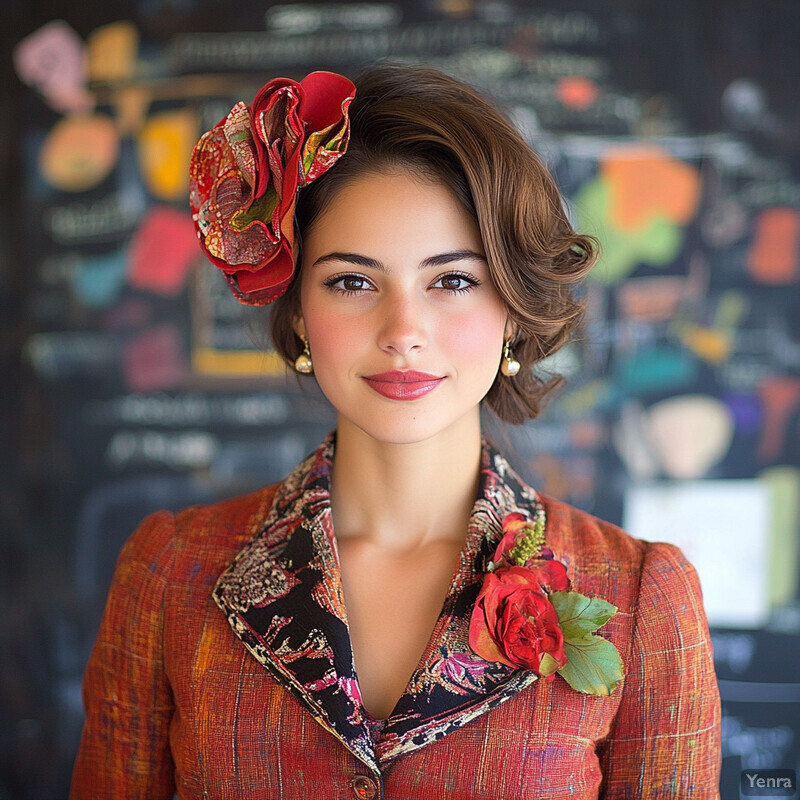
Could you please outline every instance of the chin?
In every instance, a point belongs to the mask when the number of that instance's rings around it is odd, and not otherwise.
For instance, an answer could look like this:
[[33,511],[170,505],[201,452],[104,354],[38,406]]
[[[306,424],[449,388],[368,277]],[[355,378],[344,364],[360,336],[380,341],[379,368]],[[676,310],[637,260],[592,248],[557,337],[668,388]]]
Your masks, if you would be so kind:
[[376,442],[388,445],[412,445],[452,436],[463,437],[473,428],[479,432],[479,413],[471,409],[466,413],[456,417],[445,418],[422,411],[415,413],[409,408],[367,419],[362,416],[355,418],[339,414],[340,428],[354,428],[367,437]]

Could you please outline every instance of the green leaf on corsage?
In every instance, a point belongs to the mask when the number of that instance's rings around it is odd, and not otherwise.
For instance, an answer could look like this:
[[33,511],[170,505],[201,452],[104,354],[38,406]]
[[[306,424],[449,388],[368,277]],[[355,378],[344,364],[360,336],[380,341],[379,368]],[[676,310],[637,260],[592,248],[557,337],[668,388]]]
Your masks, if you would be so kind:
[[621,658],[615,646],[607,640],[592,633],[605,624],[618,609],[601,598],[590,598],[577,592],[558,592],[550,593],[549,598],[556,611],[564,638],[564,651],[568,661],[558,672],[573,688],[584,693],[602,696],[610,695],[624,675]]

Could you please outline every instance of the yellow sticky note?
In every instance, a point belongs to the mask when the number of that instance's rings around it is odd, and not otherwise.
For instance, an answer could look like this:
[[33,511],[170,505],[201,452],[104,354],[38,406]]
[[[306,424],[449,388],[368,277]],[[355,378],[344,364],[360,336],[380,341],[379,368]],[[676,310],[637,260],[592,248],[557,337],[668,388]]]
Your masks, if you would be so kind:
[[198,135],[198,122],[194,112],[187,110],[159,112],[150,117],[143,126],[138,138],[140,167],[142,175],[151,193],[160,200],[177,201],[185,197],[188,190],[189,162],[192,150]]
[[120,21],[102,26],[94,30],[87,39],[88,72],[90,81],[99,82],[108,82],[128,80],[133,76],[136,62],[139,40],[138,30],[132,22]]

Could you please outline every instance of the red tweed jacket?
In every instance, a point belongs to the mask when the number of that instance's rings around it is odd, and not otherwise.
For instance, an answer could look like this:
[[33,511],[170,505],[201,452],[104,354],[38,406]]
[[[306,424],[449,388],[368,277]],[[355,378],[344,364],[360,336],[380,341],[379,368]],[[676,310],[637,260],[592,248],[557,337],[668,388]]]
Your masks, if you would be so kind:
[[[232,501],[150,516],[131,537],[120,556],[102,626],[84,678],[86,722],[73,776],[71,798],[196,798],[254,800],[281,798],[391,798],[396,800],[500,798],[719,798],[720,706],[709,637],[696,572],[674,545],[636,540],[619,529],[557,501],[538,497],[488,444],[484,449],[481,481],[461,559],[428,646],[389,720],[375,722],[361,707],[349,639],[331,519],[329,485],[334,441],[331,437],[284,482]],[[500,538],[502,517],[516,510],[532,514],[545,508],[547,544],[567,567],[573,590],[606,599],[620,609],[598,632],[617,646],[627,675],[609,697],[589,696],[575,691],[559,676],[549,683],[528,672],[482,661],[468,649],[468,622],[485,566]]]

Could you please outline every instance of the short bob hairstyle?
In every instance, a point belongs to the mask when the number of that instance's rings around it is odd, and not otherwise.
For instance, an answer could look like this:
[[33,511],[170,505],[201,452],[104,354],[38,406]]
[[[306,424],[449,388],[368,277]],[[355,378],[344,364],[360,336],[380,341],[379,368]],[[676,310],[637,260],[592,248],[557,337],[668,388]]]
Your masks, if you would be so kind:
[[[522,368],[514,378],[499,372],[485,399],[500,420],[518,425],[540,414],[546,395],[563,382],[559,375],[545,379],[536,375],[532,365],[555,352],[568,338],[582,316],[583,306],[574,296],[574,288],[595,263],[599,246],[593,237],[577,234],[567,219],[557,187],[546,167],[512,124],[492,103],[466,84],[428,67],[381,63],[363,69],[353,80],[358,90],[350,108],[351,130],[348,150],[331,169],[299,193],[296,211],[297,238],[302,252],[302,238],[346,183],[365,173],[407,169],[447,185],[478,224],[492,278],[518,331],[510,345]],[[277,351],[291,365],[304,347],[292,326],[299,309],[299,254],[298,268],[287,292],[273,304],[270,320],[271,334]]]

